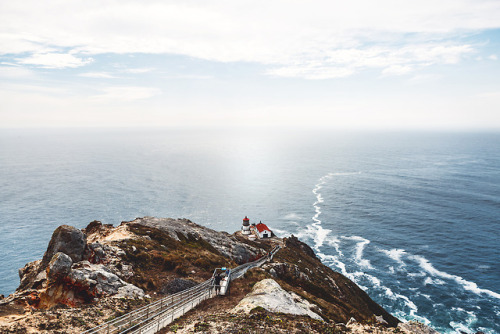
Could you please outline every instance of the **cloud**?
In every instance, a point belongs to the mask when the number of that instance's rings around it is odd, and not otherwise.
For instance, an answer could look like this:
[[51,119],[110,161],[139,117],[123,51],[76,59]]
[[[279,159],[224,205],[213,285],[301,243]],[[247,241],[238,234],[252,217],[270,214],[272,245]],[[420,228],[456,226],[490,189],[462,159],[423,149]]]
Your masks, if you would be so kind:
[[85,72],[87,73],[82,73],[78,75],[82,77],[95,78],[100,78],[104,79],[111,78],[116,78],[116,76],[113,76],[113,75],[106,72]]
[[125,87],[107,87],[103,89],[101,94],[93,96],[92,100],[117,102],[141,100],[148,99],[154,96],[161,94],[161,90],[156,88],[148,87],[144,87],[129,86]]
[[130,69],[125,69],[121,71],[125,73],[135,74],[139,74],[146,73],[150,72],[154,70],[153,68],[128,68]]
[[391,65],[383,70],[382,73],[384,75],[402,75],[407,74],[412,71],[413,71],[414,68],[412,66],[408,65]]
[[305,54],[294,65],[284,66],[269,70],[266,74],[288,77],[302,77],[308,79],[323,79],[345,77],[365,69],[380,68],[383,75],[400,75],[408,73],[417,68],[421,68],[435,64],[451,64],[456,63],[469,54],[474,53],[474,49],[469,45],[455,45],[422,44],[402,47],[393,46],[343,49]]
[[[25,67],[15,66],[0,66],[0,78],[15,79],[24,79],[31,78],[35,76],[35,73],[29,69],[23,68]],[[2,63],[2,65],[10,65],[12,64],[6,63]]]
[[[363,69],[378,68],[386,74],[421,68],[428,63],[458,63],[464,54],[474,50],[475,46],[461,41],[462,35],[500,27],[500,2],[496,0],[417,1],[367,0],[354,0],[349,2],[276,0],[272,2],[260,0],[203,2],[147,1],[92,2],[80,0],[65,2],[26,0],[22,2],[10,1],[3,4],[0,16],[0,31],[9,32],[0,35],[0,53],[18,54],[24,52],[34,55],[19,62],[53,68],[83,66],[89,61],[69,54],[47,53],[47,48],[72,51],[77,54],[94,55],[108,53],[120,53],[173,54],[220,62],[251,62],[267,65],[269,75],[318,79],[348,76]],[[430,47],[428,41],[433,41]]]
[[16,58],[17,62],[21,64],[34,65],[39,67],[53,69],[70,68],[74,68],[83,66],[92,62],[94,60],[91,58],[80,58],[68,53],[47,53],[43,54],[34,54],[28,57],[24,58]]
[[488,59],[496,61],[497,59],[498,61],[498,59],[497,55],[493,54],[489,56],[488,55]]

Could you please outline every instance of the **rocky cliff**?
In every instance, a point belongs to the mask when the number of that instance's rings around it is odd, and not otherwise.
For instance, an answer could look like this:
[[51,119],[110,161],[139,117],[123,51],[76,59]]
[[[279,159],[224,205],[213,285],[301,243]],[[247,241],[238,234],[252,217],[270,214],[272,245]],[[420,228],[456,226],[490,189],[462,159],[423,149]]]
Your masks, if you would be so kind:
[[[305,332],[340,332],[352,330],[357,326],[392,332],[400,322],[377,304],[352,281],[322,264],[310,247],[293,237],[251,241],[237,233],[217,232],[184,219],[175,219],[146,217],[122,223],[118,228],[95,221],[82,230],[64,225],[55,230],[42,259],[29,263],[19,271],[20,284],[15,293],[0,301],[0,333],[77,333],[120,315],[166,294],[174,293],[210,278],[214,268],[223,266],[232,267],[258,258],[280,243],[282,247],[272,262],[247,272],[244,277],[233,282],[230,296],[223,299],[217,298],[208,300],[164,331],[176,331],[192,327],[198,331],[217,332],[226,331],[222,323],[228,319],[240,319],[236,322],[244,326],[261,323],[262,317],[275,317],[288,325],[295,323],[305,324],[310,329]],[[194,328],[200,318],[207,319],[202,327]],[[263,332],[278,330],[280,326],[272,326]],[[240,328],[233,320],[234,329]]]

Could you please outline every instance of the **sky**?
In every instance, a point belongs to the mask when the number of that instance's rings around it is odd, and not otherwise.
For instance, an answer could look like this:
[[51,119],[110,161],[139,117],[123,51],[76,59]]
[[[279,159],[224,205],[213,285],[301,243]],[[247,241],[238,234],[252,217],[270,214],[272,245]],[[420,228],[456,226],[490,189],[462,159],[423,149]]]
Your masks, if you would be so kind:
[[339,129],[393,129],[500,130],[500,0],[398,0],[306,1],[284,0],[157,1],[57,0],[0,0],[0,128],[36,127],[178,127],[183,126],[232,127],[249,126],[316,127]]

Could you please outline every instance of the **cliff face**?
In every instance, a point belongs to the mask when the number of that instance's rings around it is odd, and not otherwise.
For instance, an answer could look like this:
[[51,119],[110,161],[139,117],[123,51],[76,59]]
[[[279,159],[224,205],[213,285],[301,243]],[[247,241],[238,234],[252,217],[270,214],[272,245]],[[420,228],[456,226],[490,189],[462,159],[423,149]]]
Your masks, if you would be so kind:
[[271,279],[286,291],[282,296],[294,296],[312,309],[321,323],[346,323],[353,317],[359,322],[374,324],[382,322],[395,327],[399,321],[370,299],[363,291],[347,278],[323,265],[308,246],[295,238],[250,241],[238,233],[232,234],[217,232],[184,219],[176,219],[144,217],[115,227],[94,221],[81,231],[69,226],[60,226],[54,233],[43,259],[28,263],[20,272],[20,285],[14,294],[0,301],[0,332],[27,332],[76,333],[92,327],[166,294],[176,292],[210,278],[214,268],[223,266],[230,267],[253,260],[266,253],[278,243],[283,247],[276,255],[273,262],[249,271],[244,277],[232,283],[231,296],[226,298],[222,304],[209,300],[197,310],[191,312],[205,314],[209,311],[230,312],[252,288],[255,283],[264,279]]

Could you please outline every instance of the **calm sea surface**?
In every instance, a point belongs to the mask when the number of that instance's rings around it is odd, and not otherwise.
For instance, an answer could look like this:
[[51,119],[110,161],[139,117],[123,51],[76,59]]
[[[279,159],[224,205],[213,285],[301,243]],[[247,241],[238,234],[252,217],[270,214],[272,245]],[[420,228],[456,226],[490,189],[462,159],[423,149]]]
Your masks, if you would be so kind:
[[54,229],[63,223],[82,228],[95,219],[114,224],[144,216],[184,217],[211,228],[232,232],[240,228],[242,218],[246,215],[253,221],[267,223],[279,236],[296,235],[313,247],[324,263],[354,280],[374,299],[399,318],[420,320],[443,332],[471,332],[500,333],[500,134],[412,133],[338,133],[330,131],[241,130],[237,131],[177,130],[0,130],[0,293],[6,295],[14,291],[19,282],[17,270],[27,262],[41,258]]

